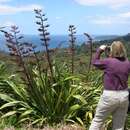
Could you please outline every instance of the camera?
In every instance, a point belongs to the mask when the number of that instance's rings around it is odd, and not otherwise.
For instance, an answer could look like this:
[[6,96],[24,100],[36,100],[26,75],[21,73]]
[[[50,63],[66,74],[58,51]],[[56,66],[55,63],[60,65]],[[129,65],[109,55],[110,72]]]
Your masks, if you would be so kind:
[[110,56],[111,46],[106,46],[105,50],[104,53],[105,51],[105,56],[108,57]]

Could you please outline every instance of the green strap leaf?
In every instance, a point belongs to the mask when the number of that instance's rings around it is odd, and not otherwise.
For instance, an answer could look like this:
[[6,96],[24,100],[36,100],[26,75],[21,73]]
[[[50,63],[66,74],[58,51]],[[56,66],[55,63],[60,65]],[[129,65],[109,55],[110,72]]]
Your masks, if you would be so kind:
[[16,101],[14,99],[9,96],[5,94],[0,94],[0,98],[5,101],[9,102],[12,101]]
[[21,102],[19,101],[15,101],[7,103],[0,107],[0,109],[3,109],[9,107],[14,106],[19,103]]
[[73,97],[81,101],[82,103],[87,104],[87,103],[83,96],[79,95],[73,95]]
[[32,122],[32,125],[39,123],[41,120],[42,119],[36,119],[36,120]]
[[27,120],[31,120],[30,119],[29,117],[25,118],[22,118],[22,119],[17,122],[20,123],[21,123]]
[[76,117],[77,120],[80,124],[81,125],[83,126],[84,124],[82,120],[80,119],[82,118]]
[[10,86],[15,92],[17,94],[21,97],[24,98],[22,94],[21,95],[21,91],[15,83],[11,81],[7,80],[6,82],[7,82],[9,86],[10,84]]
[[81,108],[82,107],[78,104],[74,104],[76,105],[71,106],[69,110],[70,111],[74,111]]
[[1,118],[5,118],[6,117],[11,116],[17,113],[17,111],[11,111],[7,113],[2,116]]
[[25,112],[21,114],[20,118],[21,118],[30,114],[34,111],[32,110],[29,110],[25,111]]

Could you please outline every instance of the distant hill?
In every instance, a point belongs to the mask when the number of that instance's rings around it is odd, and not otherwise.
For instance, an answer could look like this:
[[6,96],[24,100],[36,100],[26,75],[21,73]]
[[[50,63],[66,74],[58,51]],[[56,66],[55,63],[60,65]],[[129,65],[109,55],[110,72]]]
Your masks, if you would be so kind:
[[[114,41],[119,41],[117,40],[122,41],[126,43],[130,42],[130,33],[127,34],[122,36],[111,37],[110,39],[108,38],[101,40],[96,40],[95,43],[103,44],[112,43]],[[102,39],[102,38],[101,37],[101,39]]]
[[116,38],[115,40],[123,40],[125,42],[130,42],[130,33],[126,34],[128,35],[121,36]]
[[95,37],[95,41],[108,40],[114,39],[120,36],[118,35],[100,35],[102,36],[97,36]]

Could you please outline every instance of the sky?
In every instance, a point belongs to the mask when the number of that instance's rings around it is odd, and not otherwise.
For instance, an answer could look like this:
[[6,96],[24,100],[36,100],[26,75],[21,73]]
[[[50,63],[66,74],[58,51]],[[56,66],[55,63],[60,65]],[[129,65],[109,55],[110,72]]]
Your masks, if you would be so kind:
[[12,25],[17,25],[19,28],[22,34],[36,34],[38,33],[37,28],[38,27],[35,23],[36,20],[34,11],[33,10],[39,8],[37,9],[42,9],[48,19],[48,22],[50,25],[49,29],[48,29],[50,33],[54,35],[61,34],[68,34],[68,29],[69,25],[75,25],[77,32],[77,34],[82,34],[85,32],[95,35],[114,35],[112,34],[124,35],[128,33],[130,33],[130,0],[0,0],[0,27],[5,26],[8,28]]

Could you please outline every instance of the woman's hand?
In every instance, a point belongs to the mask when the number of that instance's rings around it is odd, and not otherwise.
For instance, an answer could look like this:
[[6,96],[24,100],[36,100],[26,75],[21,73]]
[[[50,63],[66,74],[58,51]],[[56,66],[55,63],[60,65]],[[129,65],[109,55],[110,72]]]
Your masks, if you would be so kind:
[[104,51],[105,51],[106,47],[106,45],[101,45],[99,48]]

